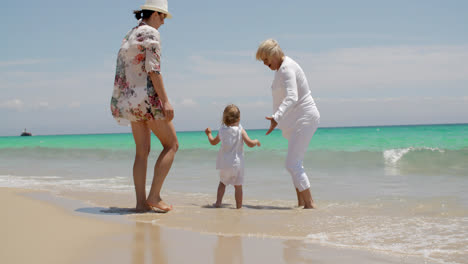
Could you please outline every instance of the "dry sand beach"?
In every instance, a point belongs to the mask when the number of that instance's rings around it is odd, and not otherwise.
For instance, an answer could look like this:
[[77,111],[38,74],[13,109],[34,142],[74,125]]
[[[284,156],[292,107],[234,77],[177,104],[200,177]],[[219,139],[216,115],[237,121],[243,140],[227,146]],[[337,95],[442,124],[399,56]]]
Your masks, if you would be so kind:
[[[0,248],[2,263],[128,263],[136,264],[145,263],[432,263],[420,258],[408,256],[397,256],[383,253],[333,247],[309,243],[295,239],[286,239],[239,235],[229,235],[229,230],[239,229],[247,220],[242,218],[243,211],[231,209],[229,205],[220,210],[202,207],[188,210],[182,208],[178,211],[194,213],[196,210],[207,213],[205,217],[197,214],[177,213],[178,209],[166,214],[147,213],[143,214],[133,214],[127,207],[115,208],[113,204],[103,205],[88,204],[42,192],[10,188],[0,188],[0,201],[6,215],[0,218],[1,243]],[[183,229],[197,229],[197,226],[209,225],[214,222],[219,232],[203,233]],[[160,223],[168,223],[181,217],[176,225],[189,222],[196,223],[185,228],[172,228]],[[233,219],[223,218],[232,214],[240,216]],[[75,193],[75,197],[90,195],[83,193]],[[111,203],[119,198],[106,197]],[[216,217],[225,219],[224,226]],[[276,208],[265,208],[273,213]],[[296,217],[301,217],[299,210]]]

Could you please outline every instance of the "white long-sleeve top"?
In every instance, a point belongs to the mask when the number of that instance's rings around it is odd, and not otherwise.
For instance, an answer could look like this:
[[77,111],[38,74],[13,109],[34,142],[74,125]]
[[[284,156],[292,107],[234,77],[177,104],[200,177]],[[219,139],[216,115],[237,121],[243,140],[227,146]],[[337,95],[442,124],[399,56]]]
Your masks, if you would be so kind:
[[278,128],[283,129],[283,134],[287,138],[284,132],[291,129],[296,126],[298,120],[305,117],[316,119],[320,117],[314,101],[311,94],[306,77],[301,67],[293,60],[286,55],[280,67],[276,72],[272,85],[273,107],[274,114],[272,116],[278,124]]

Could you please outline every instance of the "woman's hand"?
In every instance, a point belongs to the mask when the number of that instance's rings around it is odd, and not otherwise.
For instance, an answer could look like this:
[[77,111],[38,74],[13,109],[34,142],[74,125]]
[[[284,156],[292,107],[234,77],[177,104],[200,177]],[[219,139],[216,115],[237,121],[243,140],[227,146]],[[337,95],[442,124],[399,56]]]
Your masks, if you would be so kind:
[[268,135],[274,130],[277,125],[277,122],[272,118],[274,117],[266,117],[267,120],[270,120],[271,124],[270,122],[270,127],[268,131],[267,130],[266,135]]
[[211,128],[208,127],[208,129],[207,127],[205,131],[206,135],[207,135],[211,134],[212,130],[211,132]]
[[163,113],[165,117],[168,122],[172,121],[174,117],[174,110],[172,106],[169,102],[165,102],[167,103],[163,103]]

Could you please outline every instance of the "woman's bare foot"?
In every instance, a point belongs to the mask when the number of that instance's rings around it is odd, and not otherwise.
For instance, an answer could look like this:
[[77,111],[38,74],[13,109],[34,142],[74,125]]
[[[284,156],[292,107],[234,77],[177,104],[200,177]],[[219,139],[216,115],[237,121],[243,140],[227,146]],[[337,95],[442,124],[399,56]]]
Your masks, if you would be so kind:
[[158,212],[162,211],[167,212],[173,209],[172,205],[169,205],[164,202],[165,201],[160,200],[159,202],[154,203],[147,201],[147,205],[151,208],[150,209],[156,212]]
[[302,199],[299,199],[299,204],[301,204],[301,200],[304,205],[304,209],[315,209],[316,207],[314,201],[310,192],[310,189],[307,189],[299,193],[298,194],[298,199],[299,197]]
[[304,209],[317,209],[317,207],[314,201],[312,200],[310,204],[308,204],[304,205]]
[[213,205],[212,206],[216,208],[221,208],[222,204],[220,203],[213,203]]
[[149,205],[145,204],[143,205],[137,205],[135,209],[136,212],[139,213],[143,213],[151,210],[151,207]]

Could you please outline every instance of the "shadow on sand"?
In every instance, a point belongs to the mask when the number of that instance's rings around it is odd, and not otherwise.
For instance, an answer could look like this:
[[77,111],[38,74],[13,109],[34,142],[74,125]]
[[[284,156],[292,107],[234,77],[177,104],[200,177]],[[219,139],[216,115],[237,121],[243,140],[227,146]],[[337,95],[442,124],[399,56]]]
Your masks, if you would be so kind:
[[104,207],[89,207],[85,208],[79,208],[75,210],[76,212],[92,214],[105,215],[125,215],[136,214],[157,213],[167,213],[162,211],[160,212],[155,211],[151,210],[147,211],[138,211],[134,208],[109,207],[108,208]]
[[[248,205],[244,204],[243,206],[244,208],[260,210],[293,210],[296,208],[290,207],[270,206],[266,205]],[[224,208],[237,209],[233,206],[235,205],[227,204],[221,204],[223,205],[219,208]],[[213,205],[207,204],[209,205],[205,205],[201,206],[202,208],[213,209],[219,209]]]

